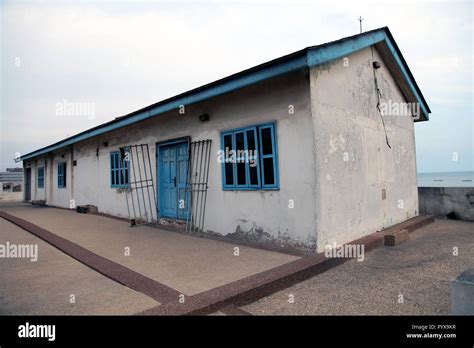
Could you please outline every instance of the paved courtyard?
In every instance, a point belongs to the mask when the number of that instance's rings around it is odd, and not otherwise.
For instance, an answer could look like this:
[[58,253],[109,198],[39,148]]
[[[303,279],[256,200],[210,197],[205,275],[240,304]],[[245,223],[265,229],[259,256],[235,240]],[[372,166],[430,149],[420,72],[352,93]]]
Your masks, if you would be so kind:
[[122,285],[100,274],[75,260],[43,241],[5,220],[0,218],[0,244],[4,244],[8,241],[17,244],[37,244],[39,257],[35,263],[26,258],[8,258],[0,259],[0,315],[87,315],[106,315],[133,314],[151,307],[159,305],[159,303],[147,296]]
[[[120,269],[118,278],[99,271],[80,258],[74,258],[32,234],[0,217],[0,243],[38,244],[38,262],[32,262],[28,259],[0,258],[0,314],[134,314],[166,307],[158,299],[120,280],[121,271],[133,280],[142,279],[158,285],[155,290],[168,289],[177,294],[183,294],[198,302],[206,298],[212,300],[211,292],[224,287],[231,292],[256,277],[267,278],[282,271],[281,267],[309,259],[277,252],[262,250],[220,241],[205,239],[145,226],[132,228],[126,222],[106,217],[47,207],[36,207],[25,203],[0,201],[0,210],[40,227],[62,238],[79,250],[77,255],[94,255],[97,264],[109,263]],[[214,313],[220,315],[355,315],[425,315],[450,314],[450,281],[467,268],[474,266],[474,223],[449,220],[436,220],[433,224],[425,226],[410,234],[410,240],[395,247],[382,247],[365,254],[364,261],[351,260],[327,271],[242,307],[226,307]],[[234,256],[235,247],[239,247],[239,256]],[[76,302],[71,303],[71,294]]]
[[[30,222],[114,262],[134,271],[187,296],[193,295],[267,270],[299,258],[292,255],[252,248],[214,240],[205,239],[145,226],[131,228],[127,222],[96,215],[80,214],[73,211],[46,207],[38,207],[20,202],[0,203],[0,210]],[[70,278],[78,279],[79,269],[90,275],[96,273],[38,238],[0,218],[2,225],[0,236],[0,243],[10,242],[20,244],[23,239],[39,245],[39,261],[2,259],[0,291],[5,302],[3,311],[13,312],[17,309],[28,312],[27,308],[31,308],[31,314],[36,313],[37,306],[33,306],[26,297],[30,294],[32,301],[41,301],[42,295],[55,298],[56,288],[63,287],[65,282],[70,283]],[[116,288],[122,288],[123,294],[130,293],[130,301],[137,302],[132,296],[144,296],[138,293],[131,295],[133,291],[97,273],[96,277],[112,283]],[[96,294],[107,290],[100,284],[89,283],[87,296],[102,299]],[[134,308],[138,312],[160,304],[155,301],[143,301]],[[45,307],[39,307],[43,314],[57,314],[56,309],[49,310]],[[41,278],[48,268],[52,269],[47,281]],[[37,281],[51,284],[37,289]],[[8,301],[21,303],[13,304],[11,309],[6,305]],[[33,297],[28,288],[36,288]],[[235,247],[239,247],[239,255],[235,255]],[[120,306],[114,310],[117,314],[122,310]],[[21,294],[27,302],[22,304]],[[111,305],[109,300],[103,306]]]
[[[450,220],[437,220],[432,224],[428,225],[410,234],[410,240],[395,247],[381,247],[365,255],[365,260],[361,262],[351,260],[326,272],[241,308],[255,315],[450,315],[450,281],[466,269],[474,266],[474,223]],[[452,253],[458,248],[458,256]]]

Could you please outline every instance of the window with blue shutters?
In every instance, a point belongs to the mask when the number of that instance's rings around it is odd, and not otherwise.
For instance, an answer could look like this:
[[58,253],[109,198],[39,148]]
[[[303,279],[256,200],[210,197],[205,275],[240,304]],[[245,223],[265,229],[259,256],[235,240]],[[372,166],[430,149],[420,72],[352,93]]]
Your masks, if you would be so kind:
[[45,171],[44,167],[38,167],[37,172],[37,187],[40,188],[44,188],[44,175]]
[[57,166],[57,176],[58,188],[65,188],[66,186],[66,169],[67,167],[66,162],[59,162]]
[[262,190],[279,189],[278,163],[277,148],[276,127],[275,123],[264,124],[221,132],[221,148],[222,172],[223,186],[224,190]]
[[127,152],[124,152],[125,156],[122,159],[120,151],[114,151],[116,152],[111,152],[110,157],[111,179],[111,187],[114,188],[129,187],[129,162],[126,156]]

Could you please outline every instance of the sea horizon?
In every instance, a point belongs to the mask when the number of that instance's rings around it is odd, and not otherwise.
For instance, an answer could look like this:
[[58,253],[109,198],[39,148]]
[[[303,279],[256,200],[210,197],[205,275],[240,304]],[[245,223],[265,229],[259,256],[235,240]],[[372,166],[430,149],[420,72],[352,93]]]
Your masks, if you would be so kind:
[[474,187],[474,171],[458,171],[454,172],[429,172],[417,173],[418,187]]

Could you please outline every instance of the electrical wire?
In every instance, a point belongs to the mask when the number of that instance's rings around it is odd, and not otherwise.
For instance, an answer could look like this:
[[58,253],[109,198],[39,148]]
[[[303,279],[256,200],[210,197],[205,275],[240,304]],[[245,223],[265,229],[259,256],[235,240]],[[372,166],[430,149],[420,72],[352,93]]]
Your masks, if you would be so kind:
[[386,142],[387,146],[391,149],[391,145],[390,145],[386,129],[385,124],[382,113],[380,107],[380,99],[383,98],[382,94],[378,86],[378,83],[376,74],[376,70],[373,66],[374,61],[373,56],[373,47],[371,47],[372,57],[372,66],[374,79],[374,83],[377,100],[377,104],[376,106],[379,112],[379,113],[382,123],[385,135]]

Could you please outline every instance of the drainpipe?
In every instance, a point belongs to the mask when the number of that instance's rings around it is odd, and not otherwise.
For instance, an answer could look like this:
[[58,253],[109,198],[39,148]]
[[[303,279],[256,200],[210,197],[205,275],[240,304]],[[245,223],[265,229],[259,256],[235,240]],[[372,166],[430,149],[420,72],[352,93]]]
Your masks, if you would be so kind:
[[53,189],[54,191],[54,155],[51,153],[50,152],[49,159],[49,164],[50,170],[48,174],[48,176],[50,180],[48,180],[49,202],[49,204],[53,205],[54,194]]
[[[74,164],[73,166],[74,160],[74,146],[72,143],[70,146],[70,184],[69,182],[70,191],[69,198],[70,196],[69,206],[70,208],[75,208],[75,204],[74,191]],[[74,206],[72,207],[71,206],[71,201],[73,201],[74,202]]]
[[39,160],[35,159],[34,164],[34,171],[32,170],[33,185],[34,191],[34,197],[31,197],[31,200],[36,200],[37,198],[37,185],[38,177],[37,179],[38,167],[38,161]]

